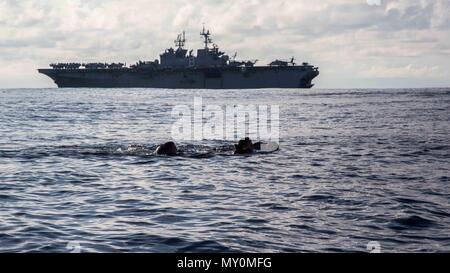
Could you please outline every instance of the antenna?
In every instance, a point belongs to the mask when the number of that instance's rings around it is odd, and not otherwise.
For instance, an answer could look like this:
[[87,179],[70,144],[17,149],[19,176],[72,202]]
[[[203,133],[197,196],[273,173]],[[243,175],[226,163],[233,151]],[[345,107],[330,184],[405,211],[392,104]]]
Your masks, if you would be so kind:
[[205,49],[208,49],[208,46],[211,42],[212,44],[212,39],[210,37],[211,35],[209,29],[207,30],[206,31],[205,26],[203,23],[203,29],[201,33],[199,34],[202,36],[203,36],[205,47]]
[[291,59],[290,63],[294,66],[297,64],[293,61],[295,61],[295,57],[293,56]]
[[185,44],[186,41],[185,36],[185,31],[183,31],[182,34],[178,34],[177,39],[173,42],[175,42],[175,46],[179,48],[183,48]]

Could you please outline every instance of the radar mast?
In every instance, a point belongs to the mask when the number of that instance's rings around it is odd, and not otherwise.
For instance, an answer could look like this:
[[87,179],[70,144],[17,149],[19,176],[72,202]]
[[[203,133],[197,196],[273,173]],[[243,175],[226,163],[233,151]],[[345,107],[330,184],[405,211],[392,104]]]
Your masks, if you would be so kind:
[[183,33],[178,35],[176,40],[173,42],[175,42],[175,46],[181,49],[182,48],[184,47],[186,41],[185,36],[185,31],[183,31]]
[[210,31],[205,29],[205,25],[203,23],[203,29],[201,33],[199,34],[202,36],[203,36],[205,46],[205,50],[206,49],[210,48],[207,46],[212,43],[212,39],[209,37],[211,36]]

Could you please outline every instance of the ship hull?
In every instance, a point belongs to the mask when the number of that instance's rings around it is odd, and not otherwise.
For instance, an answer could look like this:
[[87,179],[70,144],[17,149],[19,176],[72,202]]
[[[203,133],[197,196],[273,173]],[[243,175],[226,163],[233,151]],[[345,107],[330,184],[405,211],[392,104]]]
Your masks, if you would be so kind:
[[56,85],[61,88],[71,87],[74,88],[157,88],[180,89],[247,89],[270,88],[309,88],[313,87],[312,80],[319,74],[318,70],[308,66],[293,66],[289,67],[255,67],[241,68],[242,67],[224,68],[186,69],[145,70],[129,69],[131,68],[117,69],[38,69],[40,73],[44,74],[53,79]]

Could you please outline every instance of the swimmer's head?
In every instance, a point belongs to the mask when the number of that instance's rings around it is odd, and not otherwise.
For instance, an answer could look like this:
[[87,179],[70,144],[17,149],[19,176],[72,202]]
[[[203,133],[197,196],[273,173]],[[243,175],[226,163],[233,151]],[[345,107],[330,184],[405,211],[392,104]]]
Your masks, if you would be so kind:
[[174,142],[168,142],[166,143],[161,145],[157,147],[156,152],[157,155],[164,155],[173,156],[177,155],[178,150]]
[[235,154],[249,154],[253,153],[254,149],[252,141],[248,137],[244,139],[239,141],[239,143],[235,145]]

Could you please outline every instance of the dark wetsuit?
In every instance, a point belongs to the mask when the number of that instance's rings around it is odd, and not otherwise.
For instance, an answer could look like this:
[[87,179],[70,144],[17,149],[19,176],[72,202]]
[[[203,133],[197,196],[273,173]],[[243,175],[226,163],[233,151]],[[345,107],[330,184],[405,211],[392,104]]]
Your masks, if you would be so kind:
[[158,147],[155,152],[158,155],[177,156],[178,150],[174,142],[168,142],[159,146]]
[[235,154],[242,154],[240,155],[249,154],[253,154],[255,150],[260,150],[261,148],[261,142],[260,142],[253,144],[252,142],[249,138],[245,138],[245,139],[239,141],[239,143],[235,145]]

